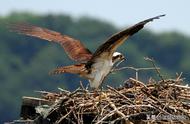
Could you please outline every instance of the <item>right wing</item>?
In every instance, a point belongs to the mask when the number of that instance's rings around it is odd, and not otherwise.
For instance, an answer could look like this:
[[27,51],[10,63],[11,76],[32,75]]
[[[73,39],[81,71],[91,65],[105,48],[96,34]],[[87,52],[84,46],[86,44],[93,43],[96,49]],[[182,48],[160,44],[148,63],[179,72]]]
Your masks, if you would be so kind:
[[24,23],[17,23],[13,24],[10,24],[9,27],[11,30],[12,31],[22,34],[28,35],[29,36],[33,36],[42,39],[57,43],[58,43],[63,47],[65,51],[72,60],[79,62],[86,62],[91,59],[92,55],[92,54],[89,49],[85,48],[83,44],[78,40],[72,38],[66,35],[62,35],[58,32],[53,31],[48,29],[39,27]]

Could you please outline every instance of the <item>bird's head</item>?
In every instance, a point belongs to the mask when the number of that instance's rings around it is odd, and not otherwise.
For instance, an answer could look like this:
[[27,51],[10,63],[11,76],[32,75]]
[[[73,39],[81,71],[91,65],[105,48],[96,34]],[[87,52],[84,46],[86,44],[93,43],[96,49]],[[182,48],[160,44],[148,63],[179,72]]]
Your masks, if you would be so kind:
[[120,61],[126,60],[124,55],[118,52],[114,52],[112,57],[112,61],[114,64]]

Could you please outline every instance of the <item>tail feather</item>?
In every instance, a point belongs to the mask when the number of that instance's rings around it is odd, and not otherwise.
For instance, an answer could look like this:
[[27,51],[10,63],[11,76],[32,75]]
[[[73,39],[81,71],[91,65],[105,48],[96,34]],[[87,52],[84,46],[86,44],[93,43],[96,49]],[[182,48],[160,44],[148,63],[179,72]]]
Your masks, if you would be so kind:
[[60,68],[54,69],[52,72],[51,70],[49,74],[51,75],[55,75],[59,74],[66,73],[64,69],[61,68],[63,67],[58,67]]
[[78,65],[73,65],[61,67],[59,67],[56,69],[55,69],[48,74],[53,75],[65,73],[79,74],[84,73],[85,69],[85,64],[76,64]]

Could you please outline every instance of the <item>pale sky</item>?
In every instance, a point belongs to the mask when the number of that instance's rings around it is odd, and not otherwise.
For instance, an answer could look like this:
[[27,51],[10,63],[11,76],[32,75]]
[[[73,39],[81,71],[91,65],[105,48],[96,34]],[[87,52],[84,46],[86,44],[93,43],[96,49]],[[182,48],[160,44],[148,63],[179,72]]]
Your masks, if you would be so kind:
[[110,22],[119,27],[125,27],[136,23],[147,18],[155,16],[162,14],[166,14],[166,16],[158,21],[158,20],[153,23],[148,25],[148,28],[158,32],[165,31],[176,30],[186,34],[190,36],[190,0],[133,0],[66,0],[11,0],[0,0],[0,15],[5,15],[13,11],[26,11],[33,12],[38,14],[49,13],[59,13],[65,14],[63,13],[69,14],[75,17],[86,16],[86,15]]

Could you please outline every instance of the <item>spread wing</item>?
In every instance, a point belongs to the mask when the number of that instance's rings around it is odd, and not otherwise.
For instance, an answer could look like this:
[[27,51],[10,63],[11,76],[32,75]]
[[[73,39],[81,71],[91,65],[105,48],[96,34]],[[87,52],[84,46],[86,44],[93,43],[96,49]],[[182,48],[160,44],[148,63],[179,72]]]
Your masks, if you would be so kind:
[[166,16],[164,15],[161,15],[151,18],[148,19],[140,22],[122,31],[117,33],[112,36],[96,50],[92,57],[91,61],[93,61],[98,58],[102,57],[106,58],[104,57],[110,57],[111,59],[112,55],[117,48],[129,37],[136,33],[143,28],[145,24],[149,22],[155,20],[153,19],[158,19],[163,16]]
[[58,32],[53,31],[48,29],[39,27],[24,23],[18,23],[14,24],[10,24],[9,27],[11,30],[12,31],[22,34],[28,35],[29,36],[33,36],[42,39],[57,43],[58,43],[63,47],[65,51],[71,59],[76,61],[79,62],[85,62],[91,59],[92,55],[92,53],[86,48],[84,46],[80,41],[72,38],[66,35],[62,35]]
[[50,74],[54,75],[54,74],[69,73],[76,74],[80,74],[85,73],[85,64],[75,64],[77,65],[73,65],[67,66],[59,67],[56,69],[50,72]]

